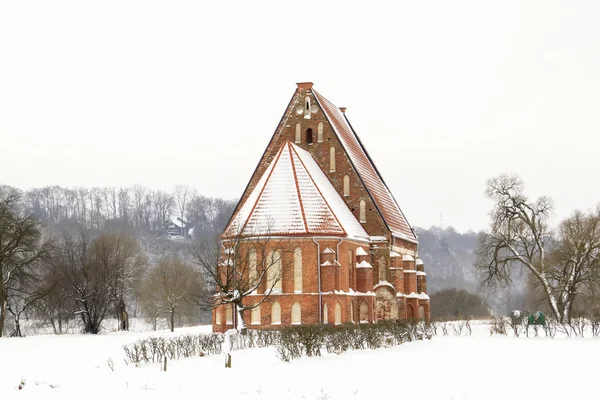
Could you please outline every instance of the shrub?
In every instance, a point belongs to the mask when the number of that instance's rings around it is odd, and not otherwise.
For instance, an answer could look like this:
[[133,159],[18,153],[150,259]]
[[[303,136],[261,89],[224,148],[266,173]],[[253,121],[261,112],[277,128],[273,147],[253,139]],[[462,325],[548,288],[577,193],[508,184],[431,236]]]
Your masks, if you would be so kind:
[[398,345],[410,340],[421,340],[425,337],[430,338],[433,332],[425,323],[414,324],[403,320],[398,320],[369,324],[332,326],[328,325],[308,325],[283,328],[280,332],[276,345],[277,354],[280,359],[287,362],[305,355],[310,357],[315,356],[320,356],[323,349],[329,353],[339,354],[348,350],[369,349],[375,349],[385,346]]

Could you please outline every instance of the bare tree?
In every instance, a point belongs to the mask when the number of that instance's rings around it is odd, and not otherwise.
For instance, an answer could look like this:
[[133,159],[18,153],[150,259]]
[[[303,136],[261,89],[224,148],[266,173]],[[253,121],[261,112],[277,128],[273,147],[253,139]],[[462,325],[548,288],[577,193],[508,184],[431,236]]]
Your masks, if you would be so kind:
[[[0,336],[2,336],[10,296],[21,296],[30,291],[29,285],[36,269],[36,263],[47,254],[51,244],[43,239],[40,226],[35,218],[30,214],[25,213],[20,203],[20,192],[13,188],[6,186],[0,186]],[[16,299],[10,303],[16,306]],[[12,307],[10,313],[16,309]],[[31,297],[28,302],[34,301]]]
[[64,232],[53,255],[53,263],[60,277],[60,283],[69,300],[73,314],[81,319],[86,333],[98,334],[103,321],[111,312],[115,313],[120,323],[120,329],[128,329],[128,317],[126,309],[126,299],[140,273],[145,261],[135,241],[123,233],[103,233],[92,240],[89,233],[82,229],[78,233]]
[[[234,319],[234,327],[239,328],[243,334],[247,329],[244,317],[247,311],[259,306],[274,292],[281,291],[282,273],[293,261],[292,252],[287,241],[283,239],[275,239],[268,235],[263,235],[250,238],[238,237],[225,240],[218,245],[213,241],[204,240],[193,246],[190,246],[189,257],[199,268],[208,287],[216,291],[213,295],[203,299],[206,306],[214,307],[234,305],[236,312]],[[244,300],[252,294],[252,303]]]
[[577,211],[570,217],[561,222],[557,235],[557,245],[553,250],[550,256],[550,267],[548,271],[549,280],[555,284],[558,308],[563,312],[564,320],[569,321],[572,316],[572,312],[576,297],[583,295],[593,295],[600,286],[600,205],[596,210],[589,213]]
[[135,282],[141,278],[142,268],[147,263],[135,239],[132,237],[122,232],[104,233],[94,240],[92,253],[96,266],[102,270],[107,271],[107,275],[110,277],[109,288],[109,294],[113,302],[116,317],[120,321],[119,330],[128,330],[128,314],[126,305],[128,298],[132,297]]
[[523,194],[523,182],[516,176],[502,175],[488,181],[486,195],[496,202],[491,213],[491,231],[482,235],[477,253],[477,268],[485,277],[484,283],[492,284],[510,282],[512,272],[523,268],[527,270],[544,295],[552,313],[559,323],[566,322],[570,320],[573,301],[580,288],[589,283],[597,265],[599,240],[598,235],[599,226],[595,216],[587,216],[577,213],[571,218],[563,222],[557,236],[551,229],[548,222],[552,209],[552,202],[544,196],[532,202]]
[[153,229],[164,229],[168,220],[175,203],[174,198],[171,194],[161,190],[155,190],[152,195],[152,211]]
[[191,196],[194,194],[187,185],[175,185],[175,199],[179,216],[181,223],[181,237],[187,237],[186,228],[187,228],[185,220],[187,207]]
[[[190,304],[190,299],[196,297],[203,286],[198,273],[191,265],[177,258],[161,259],[156,266],[151,269],[144,281],[143,288],[143,302],[146,313],[155,321],[157,316],[162,315],[168,318],[171,331],[174,332],[176,313],[180,313],[185,306]],[[156,322],[153,327],[156,329]]]

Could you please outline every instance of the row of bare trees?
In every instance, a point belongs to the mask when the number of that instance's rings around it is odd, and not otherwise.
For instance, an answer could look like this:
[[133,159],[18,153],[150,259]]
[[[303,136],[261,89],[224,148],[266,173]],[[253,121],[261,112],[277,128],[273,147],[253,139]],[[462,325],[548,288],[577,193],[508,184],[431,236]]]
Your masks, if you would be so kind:
[[23,193],[22,199],[24,207],[46,225],[56,225],[64,221],[74,221],[82,225],[87,229],[100,231],[106,228],[109,223],[120,223],[141,230],[162,230],[172,215],[189,222],[203,231],[208,231],[214,228],[213,223],[224,224],[231,213],[234,203],[221,199],[202,196],[196,190],[184,185],[176,185],[172,192],[160,190],[152,190],[143,186],[137,185],[127,188],[106,187],[100,188],[68,188],[57,186],[50,186],[28,190]]
[[482,235],[477,253],[477,268],[489,285],[509,284],[516,273],[524,270],[528,275],[530,292],[544,300],[547,309],[559,323],[570,322],[576,305],[580,306],[579,313],[589,314],[600,311],[598,294],[600,290],[600,206],[587,212],[577,211],[553,227],[551,219],[554,204],[547,196],[531,201],[524,193],[524,183],[516,176],[502,175],[488,181],[486,193],[495,203],[491,216],[490,230]]
[[[172,330],[181,319],[197,322],[202,308],[209,304],[204,270],[189,257],[186,244],[164,238],[154,238],[151,242],[129,227],[98,231],[77,221],[66,224],[51,225],[36,216],[28,203],[27,194],[7,186],[0,186],[0,337],[5,331],[5,321],[9,318],[14,324],[8,333],[18,336],[23,335],[22,318],[33,319],[52,327],[56,333],[63,333],[66,325],[76,320],[85,333],[98,333],[107,317],[115,318],[119,323],[119,329],[129,329],[129,314],[140,313],[154,323],[160,318],[167,320]],[[186,208],[200,197],[190,196]],[[214,218],[207,223],[214,224]],[[199,247],[189,243],[189,247]],[[208,268],[216,269],[215,265]]]

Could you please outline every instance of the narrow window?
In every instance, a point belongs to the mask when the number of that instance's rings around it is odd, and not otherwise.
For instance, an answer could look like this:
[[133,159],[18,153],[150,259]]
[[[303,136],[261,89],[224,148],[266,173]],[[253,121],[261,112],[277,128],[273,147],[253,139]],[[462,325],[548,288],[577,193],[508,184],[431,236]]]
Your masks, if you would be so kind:
[[226,324],[228,325],[232,325],[233,323],[233,304],[227,304],[225,305],[226,309]]
[[359,214],[359,218],[361,223],[365,223],[366,221],[366,202],[363,200],[361,200],[359,204],[360,204]]
[[297,294],[302,292],[302,252],[300,248],[296,248],[294,251],[294,290]]
[[282,290],[282,268],[281,251],[271,251],[268,256],[266,265],[267,271],[268,290]]
[[335,325],[341,325],[342,323],[342,308],[340,303],[338,302],[336,302],[335,309]]
[[309,145],[313,143],[313,132],[311,128],[308,128],[306,132],[306,140]]
[[367,323],[369,319],[368,316],[368,306],[365,301],[361,302],[359,309],[359,319],[361,323]]
[[260,305],[258,305],[251,310],[251,324],[254,325],[260,325],[261,323],[261,314]]
[[323,135],[324,137],[323,130],[323,123],[321,122],[319,122],[317,126],[318,136],[317,142],[322,143],[324,140]]
[[406,309],[407,319],[414,319],[415,317],[414,313],[414,309],[413,305],[409,304],[407,304]]
[[274,302],[271,307],[271,324],[274,325],[280,325],[281,323],[281,307],[279,303],[278,302]]
[[221,310],[217,309],[215,313],[215,324],[217,325],[221,325]]
[[391,305],[390,314],[390,318],[393,319],[398,319],[399,317],[399,310],[398,303],[395,301],[393,301]]
[[328,323],[328,307],[326,303],[325,303],[323,307],[323,323],[326,324]]
[[336,170],[335,150],[335,148],[334,147],[330,147],[330,172],[335,172]]
[[257,275],[256,252],[252,247],[249,252],[248,258],[249,270],[249,286],[251,287],[256,284],[257,276]]
[[343,181],[343,194],[345,197],[349,197],[350,196],[349,177],[348,175],[345,175]]
[[295,127],[295,143],[301,143],[301,124],[299,123],[297,123]]
[[420,304],[418,313],[419,315],[419,319],[423,320],[424,318],[425,320],[425,309],[423,305],[421,305]]
[[349,282],[348,287],[354,289],[355,291],[354,274],[355,268],[354,255],[352,250],[348,250],[348,262],[349,278]]
[[291,322],[293,325],[297,325],[301,324],[301,308],[300,303],[296,302],[292,305],[291,316]]
[[379,269],[379,280],[382,281],[386,281],[386,277],[387,273],[386,268],[386,262],[384,257],[380,257],[378,261]]
[[305,103],[304,116],[305,119],[310,119],[311,117],[311,110],[310,97],[307,96],[305,99]]
[[351,321],[353,324],[355,320],[354,317],[354,309],[352,301],[350,304],[350,313]]

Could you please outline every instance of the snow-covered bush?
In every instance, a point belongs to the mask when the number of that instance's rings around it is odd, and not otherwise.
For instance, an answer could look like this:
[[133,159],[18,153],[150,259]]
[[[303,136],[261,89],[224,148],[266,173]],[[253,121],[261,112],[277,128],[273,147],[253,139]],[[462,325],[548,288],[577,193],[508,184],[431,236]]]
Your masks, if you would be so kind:
[[332,326],[328,325],[308,325],[285,328],[280,331],[276,345],[278,356],[281,360],[288,362],[304,355],[309,356],[320,356],[322,351],[339,354],[348,350],[369,349],[375,349],[387,346],[399,345],[407,341],[422,340],[426,337],[430,338],[433,334],[433,330],[424,323],[412,323],[400,320],[368,324]]
[[202,356],[208,354],[217,354],[221,353],[224,339],[222,334],[198,334],[196,335],[184,335],[177,337],[170,338],[158,337],[153,337],[142,339],[128,345],[124,345],[125,357],[126,362],[134,364],[161,362],[164,358],[173,359],[186,358],[194,356]]

